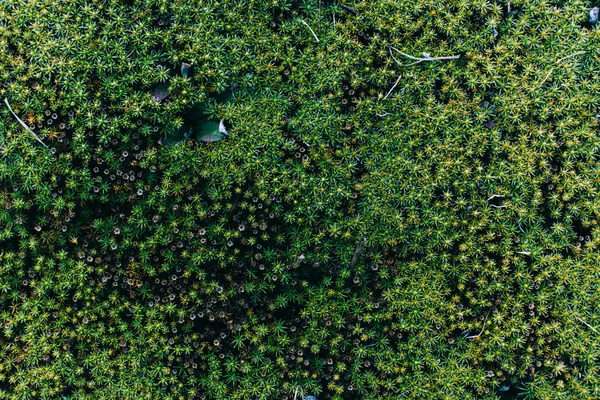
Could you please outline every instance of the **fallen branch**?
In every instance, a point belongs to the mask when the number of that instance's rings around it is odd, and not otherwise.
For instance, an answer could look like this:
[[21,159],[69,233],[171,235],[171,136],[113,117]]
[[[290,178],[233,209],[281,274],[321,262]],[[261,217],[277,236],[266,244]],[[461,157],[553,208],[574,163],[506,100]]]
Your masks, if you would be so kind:
[[498,208],[505,208],[508,206],[504,205],[501,205],[497,206],[499,205],[490,204],[491,207]]
[[309,29],[316,40],[318,43],[319,41],[319,40],[317,36],[310,26],[303,20],[300,21]]
[[29,127],[18,117],[12,109],[9,103],[7,98],[4,99],[4,100],[8,108],[13,115],[21,125],[37,139],[40,143],[46,147],[48,147]]
[[[391,46],[389,46],[391,50],[392,49],[396,51],[402,55],[406,57],[417,61],[414,63],[408,64],[404,66],[414,65],[424,61],[432,61],[441,60],[456,59],[460,58],[460,55],[448,56],[436,57],[432,57],[427,53],[424,52],[423,55],[425,57],[416,57],[403,52]],[[399,63],[399,62],[392,54],[392,57],[395,61]]]
[[392,115],[391,113],[387,113],[387,112],[383,114],[375,114],[379,117],[384,117],[388,115]]
[[521,251],[516,253],[520,254],[529,255],[531,254],[531,253],[527,251]]

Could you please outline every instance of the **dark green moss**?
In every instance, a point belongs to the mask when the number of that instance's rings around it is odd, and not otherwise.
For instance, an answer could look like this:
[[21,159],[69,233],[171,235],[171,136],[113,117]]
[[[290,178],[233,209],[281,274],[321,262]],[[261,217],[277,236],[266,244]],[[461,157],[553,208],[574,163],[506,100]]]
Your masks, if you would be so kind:
[[[7,0],[0,4],[0,95],[43,143],[39,143],[3,105],[0,115],[0,399],[198,398],[203,399],[492,399],[597,399],[600,315],[598,237],[599,29],[589,20],[591,5],[580,1],[542,2],[379,1],[348,3],[325,1],[145,1]],[[221,121],[228,134],[218,134]]]

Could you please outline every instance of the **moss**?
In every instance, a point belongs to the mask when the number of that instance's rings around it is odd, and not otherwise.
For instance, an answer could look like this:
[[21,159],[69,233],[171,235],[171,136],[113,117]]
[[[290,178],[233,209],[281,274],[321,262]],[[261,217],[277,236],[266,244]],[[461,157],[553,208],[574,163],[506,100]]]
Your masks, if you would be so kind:
[[[589,18],[593,5],[579,1],[544,2],[376,1],[343,4],[329,1],[144,1],[6,0],[0,4],[0,96],[47,147],[39,143],[4,106],[0,115],[0,398],[107,398],[294,399],[480,398],[567,399],[597,398],[600,315],[598,237],[598,98],[599,29]],[[229,133],[212,142],[193,140],[188,128],[216,130],[221,120]]]

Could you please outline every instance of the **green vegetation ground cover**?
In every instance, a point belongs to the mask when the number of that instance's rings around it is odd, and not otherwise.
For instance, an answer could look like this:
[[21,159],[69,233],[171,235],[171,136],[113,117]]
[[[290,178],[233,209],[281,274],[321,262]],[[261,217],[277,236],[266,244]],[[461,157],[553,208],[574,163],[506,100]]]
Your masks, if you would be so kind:
[[[0,4],[0,96],[43,143],[38,142],[2,103],[0,114],[0,399],[291,399],[314,396],[320,399],[598,399],[599,395],[600,316],[599,187],[600,29],[589,20],[594,4],[586,1],[378,0],[357,2],[311,1],[3,0]],[[199,141],[184,132],[193,125],[216,141]],[[221,134],[215,124],[222,121],[228,134]],[[191,66],[182,76],[182,62]]]

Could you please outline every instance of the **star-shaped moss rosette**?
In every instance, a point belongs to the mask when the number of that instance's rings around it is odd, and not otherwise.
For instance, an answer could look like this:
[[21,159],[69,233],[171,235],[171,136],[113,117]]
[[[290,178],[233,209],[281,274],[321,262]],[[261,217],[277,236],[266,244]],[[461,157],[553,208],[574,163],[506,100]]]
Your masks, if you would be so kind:
[[[184,122],[182,127],[165,137],[160,139],[159,143],[164,146],[171,146],[182,142],[190,138],[203,142],[215,142],[224,139],[228,134],[225,125],[224,120],[216,121],[207,118],[208,106],[206,102],[196,102],[183,115]],[[213,98],[216,103],[221,104],[228,102],[233,98],[233,90],[231,89],[217,95]]]

